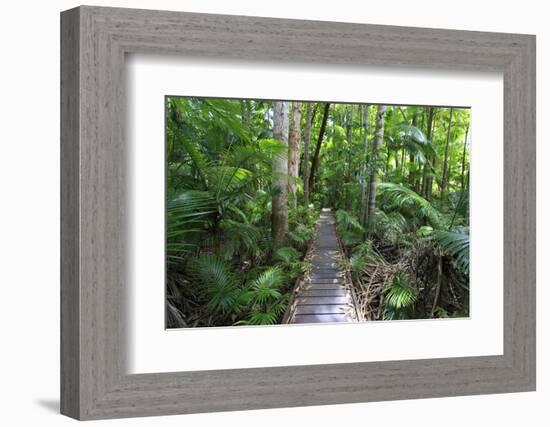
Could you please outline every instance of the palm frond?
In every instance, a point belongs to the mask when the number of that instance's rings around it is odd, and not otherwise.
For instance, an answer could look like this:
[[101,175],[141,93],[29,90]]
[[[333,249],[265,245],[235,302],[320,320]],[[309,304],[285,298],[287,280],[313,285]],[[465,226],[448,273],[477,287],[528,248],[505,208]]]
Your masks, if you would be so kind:
[[352,230],[360,232],[364,232],[364,229],[359,222],[353,215],[348,212],[344,210],[338,210],[336,213],[336,220],[337,224],[340,228],[348,230]]
[[211,193],[204,191],[197,191],[192,190],[182,192],[167,203],[166,212],[167,230],[166,235],[167,245],[166,249],[167,253],[168,262],[172,262],[178,259],[183,255],[193,250],[197,247],[199,238],[207,229],[210,223],[211,216],[216,213],[216,202],[214,197]]
[[229,266],[226,262],[214,255],[202,255],[190,259],[187,265],[187,270],[191,277],[206,286],[209,298],[208,305],[211,310],[215,313],[227,314],[238,310],[238,302],[241,291],[237,281]]
[[430,224],[436,228],[441,228],[442,224],[442,219],[437,209],[428,201],[412,190],[402,185],[391,183],[380,183],[378,186],[381,194],[385,199],[386,204],[388,209],[401,209],[413,215],[418,211]]
[[276,267],[270,267],[260,274],[258,278],[252,282],[252,289],[256,290],[267,289],[271,289],[278,290],[284,281],[284,275],[280,268]]
[[447,231],[439,230],[434,232],[434,238],[445,252],[451,256],[452,256],[458,268],[465,274],[469,274],[470,244],[469,229],[465,227],[456,231]]
[[244,223],[227,218],[222,218],[219,222],[219,227],[223,234],[222,240],[223,242],[222,252],[224,253],[224,259],[229,260],[233,257],[234,253],[242,249],[244,253],[248,253],[254,256],[259,256],[260,249],[257,244],[259,239],[261,238],[261,232],[259,228],[249,223]]
[[386,291],[384,303],[384,311],[383,315],[385,320],[392,320],[409,318],[411,309],[417,298],[417,290],[407,282],[405,276],[401,273],[397,273],[394,277],[391,284]]
[[361,253],[355,253],[351,255],[350,260],[350,268],[351,272],[354,277],[355,278],[359,276],[362,272],[365,267],[367,260],[365,255]]
[[283,262],[284,263],[289,264],[299,259],[300,258],[300,254],[295,248],[291,247],[281,247],[274,253],[273,258],[274,260]]
[[208,178],[209,189],[218,194],[222,194],[234,191],[249,183],[253,176],[252,172],[244,168],[229,166],[218,165],[214,166],[211,166],[205,171]]
[[337,230],[341,238],[346,245],[351,245],[359,243],[363,238],[365,230],[359,222],[353,215],[348,212],[344,210],[338,210],[336,213],[336,224]]

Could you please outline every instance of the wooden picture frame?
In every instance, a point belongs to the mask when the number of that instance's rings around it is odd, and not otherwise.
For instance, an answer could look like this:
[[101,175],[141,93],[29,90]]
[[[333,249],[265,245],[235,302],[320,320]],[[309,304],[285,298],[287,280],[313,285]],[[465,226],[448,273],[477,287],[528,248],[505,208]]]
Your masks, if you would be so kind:
[[[61,413],[81,420],[236,410],[525,391],[535,390],[535,36],[507,34],[234,16],[80,6],[61,13]],[[457,70],[488,70],[504,73],[504,321],[503,355],[433,359],[128,375],[125,369],[125,229],[124,58],[126,53],[163,53],[192,56],[294,61],[303,63],[421,67]]]

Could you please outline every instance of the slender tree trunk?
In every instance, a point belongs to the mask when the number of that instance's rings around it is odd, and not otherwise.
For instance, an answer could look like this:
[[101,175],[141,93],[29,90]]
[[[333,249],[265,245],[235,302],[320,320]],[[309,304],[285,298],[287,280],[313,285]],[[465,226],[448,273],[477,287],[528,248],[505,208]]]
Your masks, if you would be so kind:
[[[272,164],[273,179],[272,182],[272,233],[274,248],[276,249],[285,245],[287,240],[288,228],[288,167],[287,150],[282,155],[273,157]],[[273,131],[273,138],[288,146],[289,122],[289,102],[274,102]]]
[[316,147],[312,161],[311,173],[309,177],[309,190],[312,191],[314,187],[315,177],[318,167],[320,151],[325,131],[329,113],[330,103],[325,103],[324,113],[318,138]]
[[302,102],[292,102],[292,120],[289,137],[289,147],[288,170],[289,178],[288,187],[291,206],[295,208],[297,203],[297,181],[299,170],[300,149],[301,133],[301,118]]
[[462,203],[465,196],[464,180],[465,178],[464,174],[465,172],[465,160],[467,141],[469,127],[467,127],[466,130],[464,141],[462,157],[461,184],[461,191],[459,200],[455,207],[452,219],[448,229],[452,230],[459,209]]
[[[431,173],[431,169],[435,160],[433,156],[428,156],[427,160],[423,167],[422,186],[422,196],[427,199],[428,199],[431,193],[431,189],[432,181],[429,175]],[[426,137],[429,142],[433,144],[432,137],[434,121],[434,108],[430,106],[428,112]]]
[[386,155],[385,173],[386,177],[389,173],[390,164],[391,152],[389,144],[387,144]]
[[351,104],[349,114],[347,120],[347,130],[348,152],[348,157],[346,179],[347,186],[345,192],[345,202],[346,210],[350,210],[352,196],[351,193],[351,189],[349,185],[351,181],[352,174],[353,146],[353,125],[354,109],[354,105]]
[[465,161],[466,157],[467,141],[468,137],[469,127],[467,127],[464,139],[463,150],[462,156],[461,173],[461,191],[464,192],[465,190]]
[[304,202],[304,206],[307,208],[309,205],[309,171],[310,173],[309,164],[309,154],[311,138],[311,132],[313,117],[313,103],[307,103],[306,115],[306,119],[304,133],[304,144],[303,167],[303,182]]
[[[415,185],[414,172],[413,174],[415,158],[413,153],[412,152],[409,154],[408,175],[408,179],[410,187],[414,189]],[[417,112],[415,111],[412,118],[412,126],[415,127],[417,126]]]
[[446,192],[448,181],[448,155],[451,136],[452,123],[453,113],[453,107],[450,108],[449,120],[446,143],[445,148],[444,159],[442,169],[441,190],[441,195],[444,196]]
[[443,273],[442,266],[442,262],[443,258],[441,253],[438,253],[438,260],[437,277],[434,301],[432,305],[431,314],[432,319],[434,317],[437,306],[439,299],[441,288]]
[[373,214],[375,207],[376,200],[378,159],[378,151],[383,143],[384,135],[384,123],[386,107],[385,105],[379,105],[377,109],[375,134],[374,137],[371,154],[371,165],[369,179],[368,195],[367,218],[367,228],[370,232],[372,228],[373,218]]
[[367,167],[368,145],[368,129],[369,109],[370,105],[366,105],[364,115],[364,131],[363,148],[361,160],[362,164],[361,165],[361,193],[360,216],[360,221],[362,226],[366,228],[367,216],[368,192],[367,177]]

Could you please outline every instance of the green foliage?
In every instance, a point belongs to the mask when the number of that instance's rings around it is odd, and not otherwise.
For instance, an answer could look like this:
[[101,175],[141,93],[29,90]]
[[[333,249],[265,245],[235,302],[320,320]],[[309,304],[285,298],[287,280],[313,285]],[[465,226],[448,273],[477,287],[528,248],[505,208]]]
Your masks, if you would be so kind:
[[435,207],[428,201],[406,186],[392,183],[382,183],[378,186],[384,201],[384,210],[400,209],[413,217],[419,217],[426,220],[435,228],[440,228],[443,223],[441,215]]
[[359,243],[363,238],[365,231],[364,229],[357,219],[350,213],[341,209],[336,212],[336,224],[337,230],[341,238],[346,245],[351,245]]
[[282,263],[288,264],[296,261],[300,258],[300,254],[295,248],[291,247],[282,247],[277,250],[274,254],[273,260],[284,262]]
[[434,230],[433,227],[429,226],[420,226],[416,231],[416,236],[419,237],[423,238],[426,237],[431,236]]
[[454,259],[459,270],[466,274],[469,274],[470,244],[469,229],[465,227],[456,231],[450,231],[438,230],[434,232],[434,237],[443,250]]
[[[167,97],[166,114],[166,208],[167,316],[169,326],[202,326],[244,324],[253,325],[278,323],[288,304],[288,295],[297,276],[308,268],[303,259],[315,232],[320,207],[330,207],[336,211],[336,228],[350,260],[349,265],[353,278],[365,280],[374,266],[400,264],[385,278],[392,277],[391,286],[384,287],[383,317],[389,319],[418,317],[430,306],[435,282],[434,263],[443,252],[445,284],[459,279],[461,290],[469,272],[469,143],[466,138],[470,117],[469,109],[453,108],[452,122],[449,107],[386,106],[384,136],[375,146],[378,106],[331,104],[324,135],[320,135],[325,103],[313,103],[314,114],[310,129],[309,170],[318,148],[316,171],[308,196],[309,206],[304,206],[304,153],[300,153],[298,178],[271,171],[273,160],[287,157],[289,147],[273,138],[273,101]],[[288,233],[285,246],[273,252],[272,231],[272,199],[278,190],[273,181],[281,178],[296,185],[298,191],[288,199]],[[467,313],[467,298],[450,288],[442,298],[452,299],[452,305],[440,300],[441,317]],[[301,130],[304,141],[306,103],[304,103]],[[375,203],[368,205],[371,190],[376,196]]]
[[248,289],[242,294],[240,302],[249,309],[249,316],[244,320],[238,322],[238,324],[261,325],[265,325],[274,324],[286,309],[286,297],[281,293],[280,289],[284,282],[285,276],[282,270],[277,267],[270,267],[249,284]]
[[375,210],[373,214],[374,219],[373,224],[373,232],[380,240],[394,243],[403,242],[404,236],[410,227],[409,221],[398,211],[393,211],[388,214],[381,210]]
[[300,275],[304,270],[306,266],[306,263],[300,260],[301,256],[299,251],[292,247],[281,247],[274,253],[273,260],[279,263],[279,265],[283,270],[286,274],[289,279],[293,279]]
[[410,318],[412,313],[414,303],[416,302],[417,296],[417,290],[407,282],[405,275],[401,273],[397,273],[394,277],[389,288],[387,290],[385,294],[384,307],[384,320],[401,320]]
[[289,226],[290,230],[288,236],[292,244],[300,251],[305,252],[310,241],[316,234],[315,224],[318,217],[318,211],[300,206],[301,207],[294,208],[289,211]]
[[374,264],[381,261],[383,259],[373,246],[372,240],[364,240],[363,242],[357,245],[353,248],[351,252],[350,263],[350,268],[353,278],[356,279],[362,274],[365,267],[368,262]]
[[399,124],[394,127],[389,129],[385,133],[386,139],[394,149],[401,149],[407,152],[422,164],[427,163],[429,156],[436,156],[436,152],[431,142],[427,140],[423,132],[418,128],[412,125],[406,124]]
[[166,247],[167,257],[168,263],[174,263],[179,261],[183,257],[197,248],[201,238],[206,232],[211,223],[213,215],[216,213],[216,203],[213,195],[207,192],[190,190],[182,192],[167,203],[166,212],[167,229],[166,238],[167,242]]
[[239,305],[239,301],[240,293],[239,284],[229,265],[221,259],[213,255],[202,255],[197,257],[190,259],[187,265],[187,270],[191,277],[206,287],[208,294],[208,306],[211,311],[211,313],[225,315],[237,312]]

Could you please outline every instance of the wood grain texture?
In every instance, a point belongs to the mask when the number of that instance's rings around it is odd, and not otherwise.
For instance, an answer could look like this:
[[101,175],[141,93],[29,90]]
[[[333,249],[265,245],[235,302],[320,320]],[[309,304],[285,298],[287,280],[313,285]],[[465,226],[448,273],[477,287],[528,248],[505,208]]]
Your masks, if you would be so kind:
[[[62,413],[78,419],[91,419],[253,409],[535,390],[535,36],[292,20],[92,7],[85,6],[62,13],[61,98],[61,231],[62,262],[61,269],[61,395]],[[384,65],[442,69],[501,71],[504,77],[504,355],[498,356],[300,366],[130,375],[126,374],[125,292],[130,273],[126,264],[126,174],[124,54],[128,53],[166,53],[194,57],[231,58],[292,62],[296,67],[312,63],[334,66]]]
[[79,98],[80,92],[78,75],[80,67],[79,58],[79,10],[70,10],[61,21],[61,77],[62,99],[60,115],[61,119],[60,138],[61,136],[60,162],[62,166],[60,219],[61,233],[61,313],[60,355],[61,359],[60,381],[61,391],[61,412],[76,418],[80,412],[80,384],[79,380],[80,364],[79,326],[80,322],[79,300],[80,298],[79,279],[79,169]]

